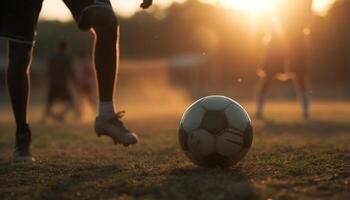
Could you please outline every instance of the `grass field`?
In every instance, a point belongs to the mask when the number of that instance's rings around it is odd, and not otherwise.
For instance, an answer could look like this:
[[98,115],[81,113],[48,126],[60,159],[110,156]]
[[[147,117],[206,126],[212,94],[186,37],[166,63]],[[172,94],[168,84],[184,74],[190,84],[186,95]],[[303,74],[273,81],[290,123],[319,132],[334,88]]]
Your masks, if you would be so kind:
[[[328,199],[350,200],[350,102],[316,101],[312,106],[313,120],[306,122],[302,122],[297,102],[273,102],[268,105],[266,121],[254,121],[255,132],[253,146],[245,159],[236,166],[228,169],[201,169],[190,163],[180,150],[177,140],[177,130],[179,121],[187,103],[166,107],[124,107],[129,111],[126,120],[128,125],[139,134],[141,141],[137,146],[129,148],[114,145],[110,139],[96,137],[92,129],[92,125],[88,122],[76,124],[70,123],[63,125],[58,124],[44,125],[37,122],[38,108],[34,106],[31,110],[33,122],[34,151],[37,161],[32,164],[14,163],[10,162],[14,141],[14,128],[8,107],[1,107],[0,130],[0,199],[197,199]],[[253,107],[251,102],[242,102],[252,114]]]

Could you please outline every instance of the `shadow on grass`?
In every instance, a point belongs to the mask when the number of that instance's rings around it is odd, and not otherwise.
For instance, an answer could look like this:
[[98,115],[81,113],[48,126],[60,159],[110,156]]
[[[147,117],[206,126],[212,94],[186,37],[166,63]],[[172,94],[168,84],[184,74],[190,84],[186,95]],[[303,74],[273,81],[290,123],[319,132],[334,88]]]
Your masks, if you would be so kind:
[[[84,165],[77,167],[69,169],[70,173],[69,176],[62,179],[58,179],[56,183],[52,184],[50,187],[45,190],[41,191],[37,198],[42,199],[58,199],[71,198],[73,197],[78,198],[85,193],[90,197],[87,198],[97,198],[103,188],[103,182],[107,180],[111,177],[122,172],[123,170],[120,166],[116,165],[108,165],[104,166],[92,165]],[[84,191],[86,186],[90,191]]]
[[[119,175],[123,170],[123,168],[117,164],[100,165],[97,163],[81,163],[77,162],[73,163],[67,163],[60,161],[59,162],[55,161],[47,163],[16,163],[1,160],[0,163],[0,177],[5,177],[5,180],[1,181],[4,187],[0,186],[0,192],[3,196],[18,199],[70,199],[78,198],[86,192],[88,196],[84,198],[97,198],[100,193],[102,183],[107,180],[112,176]],[[85,192],[84,188],[88,188],[89,190]],[[95,188],[95,190],[90,188]]]
[[161,187],[156,189],[160,191],[161,198],[172,199],[238,199],[259,199],[258,194],[252,186],[249,177],[238,167],[223,169],[218,168],[210,169],[200,168],[193,166],[194,167],[179,168],[172,170],[167,176]]

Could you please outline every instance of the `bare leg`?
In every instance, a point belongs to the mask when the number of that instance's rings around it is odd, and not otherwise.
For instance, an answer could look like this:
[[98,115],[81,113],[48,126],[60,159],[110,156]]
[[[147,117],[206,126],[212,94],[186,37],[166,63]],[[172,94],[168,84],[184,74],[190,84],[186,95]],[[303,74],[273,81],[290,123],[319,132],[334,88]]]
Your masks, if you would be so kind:
[[92,109],[95,110],[96,108],[97,103],[95,98],[93,94],[94,93],[90,91],[85,94],[88,101]]
[[137,143],[138,139],[137,135],[133,133],[125,127],[123,122],[121,120],[124,114],[123,112],[116,113],[113,104],[114,90],[118,61],[118,26],[116,17],[111,9],[99,8],[94,8],[86,11],[84,18],[89,24],[93,31],[95,38],[94,52],[95,70],[97,75],[99,99],[99,113],[95,122],[95,129],[98,136],[105,135],[111,137],[116,144],[121,143],[126,146]]
[[48,102],[45,107],[44,112],[42,116],[41,121],[42,123],[46,123],[48,117],[52,116],[52,103],[50,102]]
[[9,42],[9,61],[7,77],[8,84],[11,101],[14,115],[16,123],[16,142],[15,151],[13,155],[14,161],[32,161],[36,160],[32,157],[31,150],[31,132],[28,124],[27,117],[27,111],[29,92],[29,68],[31,61],[32,51],[32,47],[33,46],[14,42]]
[[17,129],[21,129],[23,127],[27,126],[28,121],[27,120],[27,110],[29,91],[30,78],[29,77],[29,67],[31,62],[32,50],[32,46],[24,44],[13,42],[9,42],[9,63],[7,77],[8,84],[11,101],[14,114],[16,122]]
[[[76,109],[75,104],[72,102],[65,102],[64,105],[63,110],[62,108],[61,112],[58,113],[56,119],[60,122],[64,122],[66,118],[66,116],[70,110],[72,110]],[[77,114],[75,111],[76,116],[77,118]]]
[[309,94],[307,88],[306,80],[305,76],[298,74],[295,76],[295,80],[294,80],[297,93],[300,100],[303,111],[303,116],[305,120],[308,120],[310,118],[309,109],[310,100],[309,99]]
[[113,12],[107,9],[101,8],[97,8],[86,11],[85,20],[89,22],[93,32],[95,40],[94,43],[94,59],[95,69],[97,77],[98,85],[99,101],[106,102],[113,101],[114,91],[118,60],[118,25],[117,20]]

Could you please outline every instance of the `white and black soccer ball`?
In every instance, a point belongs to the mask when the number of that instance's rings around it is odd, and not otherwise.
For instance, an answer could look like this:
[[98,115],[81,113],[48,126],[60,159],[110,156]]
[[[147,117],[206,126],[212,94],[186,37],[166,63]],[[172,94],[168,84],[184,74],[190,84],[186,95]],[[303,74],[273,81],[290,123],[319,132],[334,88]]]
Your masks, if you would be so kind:
[[251,121],[247,113],[243,107],[232,99],[222,96],[209,96],[201,99],[192,104],[186,111],[182,118],[179,130],[179,142],[182,149],[189,158],[196,164],[203,167],[228,167],[237,163],[246,155],[252,145],[253,135],[253,130]]

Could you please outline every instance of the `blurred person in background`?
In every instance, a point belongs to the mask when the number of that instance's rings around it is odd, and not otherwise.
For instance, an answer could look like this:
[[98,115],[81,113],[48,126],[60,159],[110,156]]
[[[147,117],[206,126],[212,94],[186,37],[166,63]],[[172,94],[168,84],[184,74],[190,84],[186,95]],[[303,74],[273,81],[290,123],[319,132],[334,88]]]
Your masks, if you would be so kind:
[[[74,96],[72,92],[72,85],[77,85],[77,78],[73,67],[73,60],[68,52],[68,43],[64,40],[62,40],[57,43],[57,49],[55,53],[48,59],[47,66],[48,89],[47,92],[47,102],[42,118],[42,122],[45,123],[47,119],[51,118],[56,120],[60,122],[64,121],[66,116],[69,111],[75,111],[75,114],[78,118],[78,112],[75,105]],[[61,111],[55,113],[53,109],[55,104],[56,103],[62,103],[64,107]]]
[[[97,77],[99,100],[99,104],[98,113],[95,122],[95,130],[98,136],[104,135],[112,138],[116,144],[121,143],[126,146],[137,143],[138,139],[137,135],[127,129],[121,119],[123,116],[123,112],[116,112],[114,105],[114,94],[119,55],[118,43],[119,39],[119,28],[117,19],[109,0],[86,0],[82,1],[72,0],[62,0],[71,12],[78,26],[82,30],[91,30],[94,37],[94,65]],[[29,1],[17,1],[9,0],[0,2],[0,36],[9,39],[9,51],[8,56],[9,60],[7,77],[10,96],[14,115],[16,123],[16,139],[15,150],[13,156],[13,161],[34,161],[31,150],[31,131],[27,117],[27,110],[30,90],[29,89],[29,72],[35,38],[35,31],[43,0]],[[142,0],[141,8],[146,9],[152,5],[152,0]]]
[[284,1],[276,1],[273,13],[269,16],[268,31],[264,38],[265,54],[262,62],[259,67],[257,73],[261,80],[260,79],[257,101],[257,108],[255,116],[258,119],[263,117],[263,109],[267,93],[270,89],[271,85],[275,78],[282,81],[290,80],[290,79],[294,80],[295,87],[302,106],[303,114],[303,118],[307,120],[310,116],[309,111],[309,95],[307,83],[308,48],[307,37],[311,32],[308,28],[312,11],[312,0],[286,0]]
[[[91,60],[92,60],[91,56],[85,53],[81,53],[79,57],[77,75],[78,80],[77,83],[77,90],[80,102],[85,99],[86,99],[88,103],[93,110],[95,110],[97,104],[95,92],[96,90],[96,86],[94,76],[93,68],[91,64]],[[81,103],[77,104],[79,111],[80,115],[84,114],[83,109]]]

